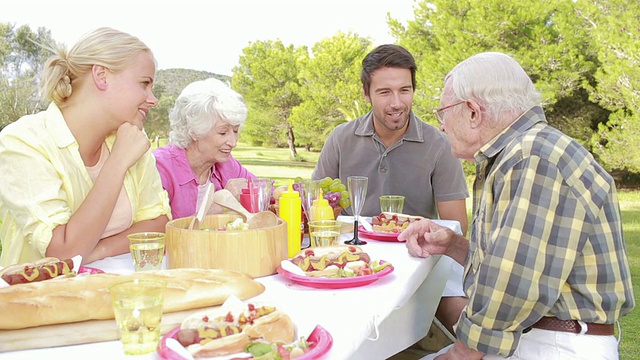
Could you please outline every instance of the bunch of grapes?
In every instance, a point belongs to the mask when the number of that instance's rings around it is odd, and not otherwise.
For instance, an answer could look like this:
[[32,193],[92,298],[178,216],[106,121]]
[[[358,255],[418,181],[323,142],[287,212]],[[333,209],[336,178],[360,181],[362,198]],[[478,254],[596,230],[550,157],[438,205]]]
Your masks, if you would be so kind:
[[[339,178],[333,179],[329,177],[325,177],[324,179],[320,180],[319,184],[322,189],[324,195],[323,197],[328,201],[330,206],[334,209],[339,206],[343,208],[347,208],[350,204],[349,194],[344,185]],[[299,191],[299,184],[302,180],[302,178],[296,178],[294,181],[294,189]]]
[[329,177],[326,177],[320,181],[320,187],[322,188],[325,198],[334,209],[339,205],[343,208],[347,208],[350,204],[349,194],[344,185],[339,178],[333,179]]

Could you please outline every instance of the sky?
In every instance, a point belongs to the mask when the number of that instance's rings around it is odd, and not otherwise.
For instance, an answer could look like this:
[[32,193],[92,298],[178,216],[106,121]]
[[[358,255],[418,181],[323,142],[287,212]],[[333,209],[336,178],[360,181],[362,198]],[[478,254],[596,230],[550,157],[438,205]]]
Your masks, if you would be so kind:
[[44,27],[51,31],[53,39],[66,44],[69,49],[85,33],[101,26],[108,26],[137,36],[151,48],[158,62],[158,69],[181,68],[206,71],[223,75],[232,75],[232,70],[237,64],[243,48],[256,41],[280,40],[286,45],[311,47],[320,40],[334,36],[340,31],[346,33],[350,31],[364,37],[370,37],[374,45],[394,42],[386,21],[387,13],[404,24],[413,18],[414,0],[154,0],[86,0],[67,1],[45,0],[0,0],[0,23],[9,23],[17,26],[29,25],[33,31],[40,27]]

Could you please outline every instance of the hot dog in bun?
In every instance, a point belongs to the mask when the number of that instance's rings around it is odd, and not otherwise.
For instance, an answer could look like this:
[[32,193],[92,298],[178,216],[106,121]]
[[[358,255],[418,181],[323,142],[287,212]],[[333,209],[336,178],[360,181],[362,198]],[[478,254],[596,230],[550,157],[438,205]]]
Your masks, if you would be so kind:
[[417,216],[413,216],[404,214],[384,212],[379,215],[372,218],[372,226],[374,232],[392,234],[398,234],[408,227],[410,223],[418,221],[424,218]]
[[47,257],[38,260],[32,263],[26,263],[13,265],[3,268],[0,272],[0,277],[10,285],[41,281],[51,279],[59,276],[73,273],[73,259],[68,259],[62,260],[52,257]]
[[255,341],[260,341],[279,345],[291,343],[295,338],[295,328],[289,316],[276,307],[249,303],[245,308],[229,311],[220,310],[216,311],[207,311],[190,316],[184,320],[177,335],[178,341],[195,357],[209,357],[225,355],[243,352],[248,345]]
[[313,276],[317,277],[324,276],[337,276],[341,271],[351,272],[357,275],[366,275],[364,274],[358,274],[358,272],[369,267],[371,260],[368,254],[359,247],[352,245],[335,245],[337,246],[317,247],[309,248],[302,250],[290,260],[296,265],[302,269],[309,276]]

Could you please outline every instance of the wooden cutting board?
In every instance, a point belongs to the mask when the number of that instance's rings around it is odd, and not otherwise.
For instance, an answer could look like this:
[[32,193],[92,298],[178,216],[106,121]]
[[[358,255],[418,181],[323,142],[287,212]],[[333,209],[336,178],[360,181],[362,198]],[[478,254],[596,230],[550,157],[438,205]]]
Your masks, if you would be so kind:
[[[59,324],[36,327],[14,330],[0,330],[0,352],[15,351],[19,350],[45,348],[70,345],[117,340],[119,339],[119,335],[115,320],[112,319],[108,320],[95,320],[64,324]],[[209,309],[216,309],[220,306],[195,309],[163,314],[161,326],[161,334],[163,335],[181,324],[186,317],[194,313]]]

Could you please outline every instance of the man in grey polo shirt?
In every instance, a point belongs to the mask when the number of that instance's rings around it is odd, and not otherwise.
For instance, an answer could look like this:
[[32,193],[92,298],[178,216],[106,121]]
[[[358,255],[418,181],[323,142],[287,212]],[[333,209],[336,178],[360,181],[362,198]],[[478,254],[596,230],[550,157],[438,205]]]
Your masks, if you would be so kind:
[[[364,116],[336,127],[330,135],[324,145],[318,162],[312,175],[312,179],[321,179],[325,177],[338,178],[346,185],[347,177],[354,175],[369,177],[366,200],[361,215],[370,216],[380,215],[379,196],[386,194],[405,195],[404,213],[435,219],[458,220],[465,233],[468,225],[465,200],[469,196],[460,160],[452,155],[449,141],[446,135],[438,129],[420,120],[411,110],[416,81],[415,76],[417,68],[413,56],[405,49],[396,45],[381,45],[364,57],[361,75],[364,97],[372,105],[372,110]],[[452,273],[436,315],[441,322],[451,330],[466,302],[462,288],[462,266],[452,263]],[[343,212],[352,216],[351,209],[347,208]]]

